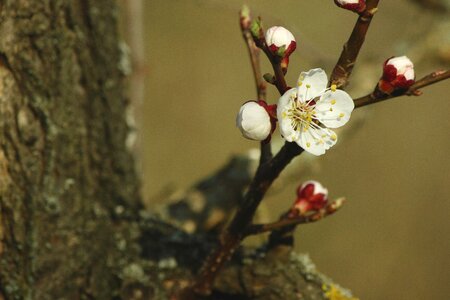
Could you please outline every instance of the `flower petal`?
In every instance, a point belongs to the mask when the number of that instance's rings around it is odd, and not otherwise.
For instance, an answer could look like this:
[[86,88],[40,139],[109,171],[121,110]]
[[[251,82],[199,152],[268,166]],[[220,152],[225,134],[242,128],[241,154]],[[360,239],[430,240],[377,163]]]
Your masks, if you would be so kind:
[[318,96],[326,89],[328,82],[327,76],[324,70],[319,68],[315,68],[317,69],[312,69],[306,72],[302,72],[297,82],[298,90],[298,96],[300,101],[305,102]]
[[307,131],[301,133],[299,139],[296,140],[296,143],[305,150],[310,153],[317,156],[324,154],[326,150],[327,150],[337,143],[337,136],[332,130],[325,128],[311,128]]
[[347,123],[350,118],[352,112],[354,108],[354,103],[352,99],[346,91],[338,90],[334,91],[330,90],[325,92],[317,102],[315,109],[316,113],[315,115],[321,123],[330,128],[337,128],[342,126]]
[[281,112],[280,111],[280,108],[287,107],[285,106],[290,106],[290,102],[294,100],[297,96],[297,89],[295,88],[293,88],[287,91],[279,98],[277,108],[278,106],[277,113]]
[[285,116],[287,112],[291,107],[292,101],[294,101],[297,95],[297,88],[292,88],[283,94],[280,98],[277,107],[277,116],[279,124],[280,131],[282,136],[289,142],[297,139],[299,134],[292,126],[291,119]]

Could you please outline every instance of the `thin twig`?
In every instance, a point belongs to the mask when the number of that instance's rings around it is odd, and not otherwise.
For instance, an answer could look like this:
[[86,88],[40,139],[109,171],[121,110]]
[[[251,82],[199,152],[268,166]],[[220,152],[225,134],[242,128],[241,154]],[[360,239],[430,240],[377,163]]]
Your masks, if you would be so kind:
[[265,53],[269,60],[271,64],[274,71],[275,79],[274,84],[277,88],[280,94],[283,95],[288,89],[288,87],[285,78],[285,73],[281,65],[282,58],[271,52],[265,41],[264,31],[261,25],[260,27],[258,36],[253,36],[254,44],[259,48]]
[[377,10],[379,0],[367,0],[366,4],[366,8],[360,15],[348,40],[344,46],[338,61],[330,77],[330,84],[336,84],[338,88],[344,88],[347,84],[356,60],[363,43],[372,19]]
[[245,233],[246,236],[258,234],[262,233],[281,229],[289,226],[310,223],[318,221],[330,215],[334,214],[337,210],[341,208],[345,201],[345,198],[340,198],[330,204],[326,207],[310,215],[306,216],[300,216],[293,218],[283,218],[275,222],[270,223],[266,224],[255,224],[248,227]]
[[439,70],[441,71],[436,71],[429,74],[414,83],[408,90],[405,94],[408,95],[417,95],[417,92],[419,89],[438,82],[450,78],[450,70],[445,70],[447,71]]
[[259,57],[260,51],[258,47],[257,48],[254,42],[250,31],[248,27],[241,27],[243,37],[246,43],[252,67],[256,90],[258,100],[266,100],[266,83],[263,79],[261,71]]
[[371,104],[377,103],[385,100],[394,98],[405,95],[412,96],[410,95],[417,96],[421,94],[419,89],[436,83],[443,80],[450,78],[450,70],[445,71],[436,71],[418,80],[408,89],[399,93],[394,93],[390,95],[386,94],[380,93],[377,89],[372,93],[354,100],[355,108],[362,107]]
[[266,44],[264,40],[259,39],[258,42],[255,38],[255,42],[258,47],[263,50],[263,51],[266,55],[271,63],[272,67],[274,71],[275,79],[275,83],[274,83],[278,90],[281,95],[283,95],[288,89],[289,88],[286,82],[285,78],[285,74],[283,71],[281,64],[281,58],[273,54],[269,49]]
[[[240,20],[241,30],[244,40],[246,44],[250,59],[256,88],[257,99],[266,101],[266,83],[262,76],[260,64],[260,50],[255,44],[250,28],[251,20],[250,13],[247,7],[243,7],[240,13]],[[265,163],[273,157],[271,145],[271,141],[261,141],[260,146],[260,165]]]

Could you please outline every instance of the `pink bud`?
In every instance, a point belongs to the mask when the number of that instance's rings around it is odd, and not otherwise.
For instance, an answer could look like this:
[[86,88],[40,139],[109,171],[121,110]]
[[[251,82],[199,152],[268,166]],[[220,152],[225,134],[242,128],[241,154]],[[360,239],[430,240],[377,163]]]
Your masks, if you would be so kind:
[[387,94],[391,94],[395,90],[407,89],[414,84],[415,80],[414,66],[412,62],[409,58],[405,56],[399,57],[394,57],[387,60],[384,64],[383,71],[383,75],[378,85],[379,89],[383,92]]
[[334,0],[335,4],[340,7],[345,9],[350,10],[354,12],[360,13],[364,11],[366,7],[366,5],[365,0]]
[[288,57],[296,48],[296,42],[294,37],[292,33],[288,30],[283,27],[279,26],[273,26],[266,31],[265,38],[266,43],[272,53],[282,57]]
[[310,211],[315,211],[319,210],[323,208],[327,205],[328,199],[328,190],[322,186],[319,182],[315,181],[307,181],[300,186],[297,190],[297,198],[290,212],[289,216],[294,217],[299,215],[303,215]]

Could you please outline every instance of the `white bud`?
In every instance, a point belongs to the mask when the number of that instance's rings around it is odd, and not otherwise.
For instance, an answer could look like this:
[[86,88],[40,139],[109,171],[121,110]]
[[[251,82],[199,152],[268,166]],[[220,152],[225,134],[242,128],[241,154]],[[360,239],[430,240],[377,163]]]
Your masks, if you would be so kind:
[[279,48],[284,47],[287,52],[287,56],[295,50],[296,43],[295,39],[293,35],[290,31],[283,27],[279,26],[274,26],[269,28],[266,32],[265,37],[266,43],[273,52],[277,51]]
[[406,56],[402,56],[400,57],[396,57],[389,59],[386,63],[386,65],[391,65],[396,68],[397,72],[396,76],[403,75],[406,79],[407,80],[414,80],[415,77],[414,68],[413,62]]
[[240,130],[243,136],[249,139],[261,141],[265,140],[269,135],[271,131],[271,124],[270,117],[265,108],[260,105],[254,101],[250,101],[245,103],[241,106],[240,110],[236,118],[236,125]]

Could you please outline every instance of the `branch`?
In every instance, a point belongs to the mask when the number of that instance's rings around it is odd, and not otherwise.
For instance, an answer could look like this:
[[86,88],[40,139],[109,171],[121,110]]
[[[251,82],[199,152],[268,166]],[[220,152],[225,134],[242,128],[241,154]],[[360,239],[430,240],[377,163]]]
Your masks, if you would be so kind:
[[259,56],[260,52],[258,48],[255,44],[250,30],[251,19],[249,13],[248,8],[243,7],[240,13],[241,30],[245,43],[246,43],[251,62],[256,89],[257,97],[258,100],[266,100],[266,84],[262,76],[260,65]]
[[283,218],[275,222],[266,224],[255,224],[248,227],[245,233],[246,236],[258,234],[273,231],[282,229],[291,226],[295,226],[301,224],[305,224],[315,222],[335,213],[339,209],[340,209],[345,202],[345,198],[340,198],[335,201],[331,203],[326,207],[310,215],[304,216],[300,216],[293,218]]
[[[277,154],[272,158],[266,159],[267,150],[263,144],[262,149],[260,164],[239,209],[237,211],[229,226],[224,230],[219,239],[219,244],[217,248],[206,260],[196,279],[192,285],[184,291],[183,295],[187,299],[191,294],[204,295],[210,295],[214,280],[226,261],[228,261],[241,242],[245,237],[245,231],[250,224],[259,205],[268,189],[281,172],[289,163],[292,159],[304,151],[304,150],[295,143],[286,142]],[[249,27],[249,19],[246,20],[248,23],[243,23],[241,11],[241,29],[250,30],[255,44],[259,48],[266,54],[272,65],[275,75],[274,83],[282,96],[288,89],[284,75],[288,68],[283,68],[282,59],[270,51],[266,44],[263,29],[260,25],[260,20],[252,23],[257,26],[256,33]],[[255,80],[259,94],[259,82],[260,74],[255,71],[255,66],[258,66],[259,62],[255,63],[254,52],[244,31],[243,35],[249,46],[249,51],[251,58],[255,76],[259,77]]]
[[348,40],[344,46],[338,61],[330,77],[330,85],[335,83],[338,88],[344,88],[347,84],[360,50],[364,42],[366,34],[370,25],[372,19],[378,8],[377,8],[379,0],[367,0],[366,8],[360,15]]
[[[250,28],[251,20],[250,13],[248,7],[244,6],[240,12],[240,21],[241,31],[248,50],[252,67],[255,84],[256,89],[257,99],[266,101],[266,83],[262,76],[259,57],[260,57],[260,50],[255,44]],[[273,156],[270,141],[262,141],[260,144],[260,165],[270,160]]]
[[445,70],[447,71],[440,70],[427,75],[414,83],[408,90],[405,94],[408,95],[420,95],[420,93],[419,89],[438,82],[450,78],[450,70]]
[[[303,149],[299,147],[296,143],[290,143],[286,142],[279,152],[267,163],[259,167],[251,184],[248,191],[244,197],[242,204],[239,208],[230,224],[222,234],[219,240],[220,244],[217,248],[206,260],[204,265],[194,283],[190,289],[196,293],[202,295],[206,295],[210,294],[214,280],[223,265],[231,256],[245,237],[245,232],[251,221],[252,220],[257,208],[269,187],[293,158],[303,152]],[[191,291],[188,288],[187,294]]]
[[287,71],[287,69],[283,69],[281,62],[282,62],[282,58],[274,54],[273,54],[267,46],[265,39],[263,27],[260,24],[260,20],[258,21],[259,30],[256,37],[254,32],[252,35],[255,45],[259,48],[265,53],[271,64],[274,71],[275,77],[273,83],[277,88],[280,94],[283,95],[288,89],[288,87],[285,78],[285,74]]
[[445,71],[436,71],[424,77],[417,81],[408,89],[399,93],[394,93],[390,95],[382,93],[376,89],[372,93],[354,100],[355,108],[362,107],[371,104],[377,103],[385,100],[394,98],[405,95],[412,96],[416,96],[421,95],[421,91],[419,89],[436,83],[443,80],[450,78],[450,69]]
[[261,44],[261,40],[255,41],[256,45],[260,48],[261,48],[268,58],[271,63],[272,67],[274,71],[275,78],[275,82],[274,83],[278,90],[281,96],[282,95],[290,88],[287,85],[285,78],[285,73],[281,65],[281,59],[270,51],[265,42],[263,38],[263,42]]

